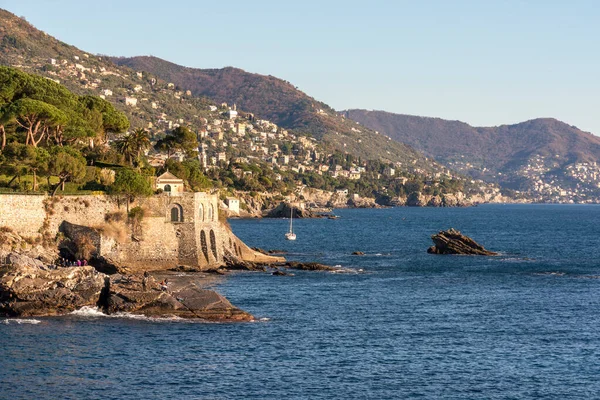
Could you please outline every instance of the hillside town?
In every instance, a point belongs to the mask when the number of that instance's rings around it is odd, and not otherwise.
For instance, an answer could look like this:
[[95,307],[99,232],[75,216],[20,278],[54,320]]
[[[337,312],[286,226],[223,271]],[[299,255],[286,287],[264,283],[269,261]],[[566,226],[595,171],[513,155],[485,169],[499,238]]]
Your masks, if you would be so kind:
[[[279,192],[292,201],[310,188],[328,190],[338,206],[358,202],[362,198],[378,198],[385,204],[390,199],[406,197],[415,190],[431,195],[451,192],[464,191],[483,199],[501,198],[499,188],[479,180],[470,180],[434,162],[426,160],[427,168],[415,158],[405,162],[383,163],[360,159],[346,151],[342,152],[324,144],[310,135],[285,129],[274,123],[238,109],[235,104],[215,104],[208,100],[194,97],[191,91],[142,72],[124,70],[102,58],[84,53],[76,53],[62,59],[33,59],[21,67],[43,74],[53,80],[81,93],[92,93],[115,104],[131,116],[132,125],[142,126],[150,136],[152,145],[145,152],[149,165],[159,170],[164,169],[167,161],[182,163],[191,157],[197,157],[201,169],[209,177],[226,181],[230,189],[268,191],[274,187],[266,182],[273,180]],[[183,126],[195,134],[198,142],[197,153],[191,154],[181,149],[160,149],[155,145],[170,132]],[[105,145],[110,145],[119,140],[121,136],[109,137]],[[353,134],[361,134],[361,129],[352,128]]]
[[[180,163],[191,156],[184,151],[162,151],[153,146],[170,131],[179,127],[186,127],[193,131],[198,141],[197,157],[203,172],[212,177],[218,177],[221,170],[228,170],[239,180],[251,178],[257,172],[247,167],[251,165],[267,166],[273,171],[273,180],[287,183],[287,194],[300,193],[307,187],[347,192],[347,200],[373,196],[393,198],[403,194],[396,189],[416,179],[424,183],[418,190],[433,194],[443,181],[462,181],[461,190],[491,201],[507,201],[506,193],[520,201],[551,202],[597,202],[599,198],[597,167],[594,163],[573,164],[567,167],[567,174],[559,176],[551,172],[558,164],[550,164],[544,156],[535,157],[526,167],[508,174],[519,178],[519,185],[514,187],[514,192],[502,192],[498,186],[484,181],[490,172],[486,168],[458,160],[447,163],[448,169],[431,160],[427,171],[416,160],[383,164],[369,167],[369,160],[362,160],[329,147],[309,135],[290,131],[226,103],[216,104],[206,99],[194,97],[191,91],[142,72],[123,69],[98,56],[77,53],[62,59],[48,59],[34,58],[20,68],[37,72],[76,91],[95,94],[112,102],[132,116],[132,124],[141,125],[149,133],[153,145],[145,152],[150,166],[161,169],[169,159]],[[365,190],[354,190],[361,181],[378,182]],[[325,178],[328,184],[305,179],[305,175],[318,175]],[[470,179],[465,177],[474,173],[484,179]],[[497,182],[503,173],[499,172],[491,180]],[[119,137],[113,137],[106,142],[107,146]],[[351,130],[360,134],[358,127]],[[569,184],[577,180],[575,187]],[[269,189],[259,185],[258,189]]]

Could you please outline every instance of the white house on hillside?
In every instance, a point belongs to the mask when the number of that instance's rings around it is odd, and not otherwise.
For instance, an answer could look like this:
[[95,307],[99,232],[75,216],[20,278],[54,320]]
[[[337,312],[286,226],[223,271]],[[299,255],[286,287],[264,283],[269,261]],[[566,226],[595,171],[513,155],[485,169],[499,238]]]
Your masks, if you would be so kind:
[[169,172],[168,171],[160,175],[156,180],[156,189],[162,189],[164,193],[168,193],[172,196],[176,196],[184,192],[184,181],[178,178]]

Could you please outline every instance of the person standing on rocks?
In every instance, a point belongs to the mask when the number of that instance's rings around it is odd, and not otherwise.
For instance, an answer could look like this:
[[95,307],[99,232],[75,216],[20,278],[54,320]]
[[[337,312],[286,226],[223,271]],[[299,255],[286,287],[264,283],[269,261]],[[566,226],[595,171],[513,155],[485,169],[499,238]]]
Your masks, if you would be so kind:
[[143,275],[142,284],[143,290],[145,291],[147,290],[147,286],[149,275],[148,271],[145,271]]

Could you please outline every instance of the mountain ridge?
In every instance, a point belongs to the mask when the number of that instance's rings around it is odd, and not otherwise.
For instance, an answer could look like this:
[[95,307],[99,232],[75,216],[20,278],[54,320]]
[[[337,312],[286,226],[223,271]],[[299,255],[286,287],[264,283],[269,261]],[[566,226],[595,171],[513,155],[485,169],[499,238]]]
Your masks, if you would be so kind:
[[[163,87],[168,82],[150,71],[138,77],[139,70],[135,70],[124,65],[117,65],[107,55],[93,55],[63,42],[36,28],[28,22],[0,8],[0,64],[12,66],[56,80],[78,94],[100,94],[100,89],[109,89],[114,93],[106,98],[127,114],[134,126],[144,126],[151,122],[155,128],[163,119],[162,112],[173,122],[183,120],[194,129],[200,129],[203,117],[209,118],[208,105],[214,102],[218,103],[225,102],[231,105],[238,100],[238,109],[253,112],[254,108],[246,109],[241,104],[258,104],[254,99],[259,99],[259,104],[270,104],[266,112],[260,112],[261,117],[303,134],[311,134],[320,140],[328,148],[350,153],[365,160],[380,160],[386,162],[400,162],[407,164],[417,160],[417,167],[431,171],[431,166],[423,156],[408,146],[398,143],[387,144],[387,138],[371,132],[357,132],[352,129],[354,122],[342,120],[333,109],[301,92],[288,82],[271,76],[247,73],[241,69],[230,67],[223,69],[209,69],[209,78],[215,80],[214,89],[225,88],[232,97],[224,100],[218,97],[209,99],[201,94],[187,96],[188,87],[181,85],[181,95],[177,94],[178,90],[164,91],[155,90],[156,86]],[[133,94],[141,98],[136,107],[127,107],[126,97]],[[233,81],[228,85],[221,85],[224,75],[244,81],[240,88]],[[56,72],[64,72],[66,68],[76,68],[77,63],[83,65],[81,70],[71,69],[73,75],[66,78]],[[278,95],[283,96],[286,105],[291,102],[294,107],[281,107]],[[136,95],[133,91],[139,84],[143,90]],[[169,67],[177,65],[168,61],[160,60]],[[158,78],[158,85],[151,85],[153,77]],[[158,104],[158,108],[149,107],[154,102]],[[385,153],[378,150],[387,145]],[[99,70],[106,70],[97,78]],[[178,66],[183,71],[191,68]],[[325,114],[317,114],[320,108]],[[369,140],[363,141],[365,133]],[[88,73],[95,70],[95,74]]]
[[515,174],[523,175],[523,171],[532,165],[532,160],[540,159],[545,169],[558,171],[574,164],[600,162],[600,137],[552,117],[537,118],[513,124],[506,124],[489,127],[475,127],[461,121],[446,120],[441,118],[408,115],[376,110],[350,109],[341,112],[344,116],[394,139],[403,142],[446,165],[472,175],[503,183],[509,183],[515,180]]

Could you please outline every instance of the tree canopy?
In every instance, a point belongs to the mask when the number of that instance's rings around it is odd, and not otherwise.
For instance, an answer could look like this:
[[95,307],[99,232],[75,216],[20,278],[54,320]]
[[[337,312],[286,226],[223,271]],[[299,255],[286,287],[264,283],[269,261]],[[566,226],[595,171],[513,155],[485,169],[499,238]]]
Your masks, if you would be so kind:
[[104,135],[108,132],[120,133],[126,131],[129,127],[129,123],[125,115],[116,109],[108,102],[98,97],[92,96],[79,96],[71,92],[63,86],[49,79],[39,76],[29,74],[10,67],[0,66],[0,132],[2,136],[2,149],[6,146],[6,131],[8,126],[13,125],[13,130],[18,138],[19,131],[25,131],[25,144],[37,146],[43,141],[48,142],[53,141],[56,145],[73,144],[79,139],[98,137],[104,140]]
[[122,168],[116,172],[114,183],[109,188],[109,193],[117,196],[121,196],[125,198],[128,210],[129,212],[129,202],[133,201],[136,197],[150,196],[153,193],[152,188],[147,178],[134,170],[129,168]]

